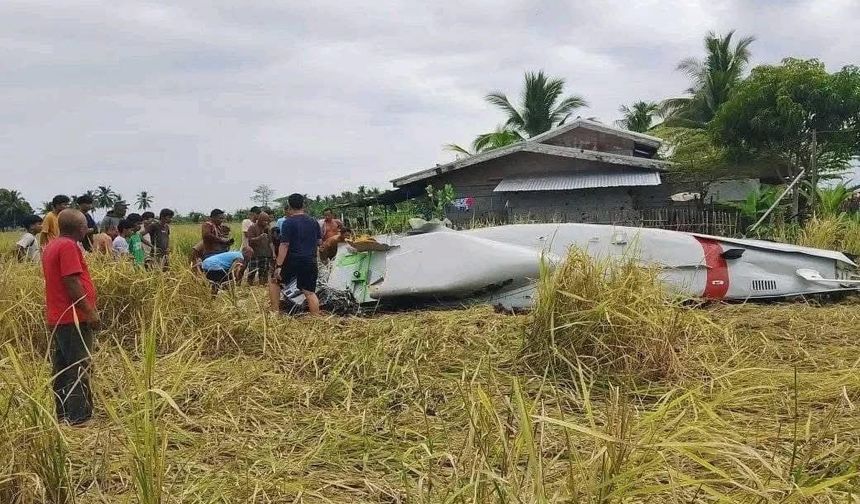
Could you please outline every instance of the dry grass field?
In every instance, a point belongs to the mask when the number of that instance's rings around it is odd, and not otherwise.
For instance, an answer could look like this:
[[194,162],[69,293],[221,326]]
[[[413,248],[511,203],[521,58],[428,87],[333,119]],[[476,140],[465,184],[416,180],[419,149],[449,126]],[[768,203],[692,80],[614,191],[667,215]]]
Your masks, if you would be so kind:
[[[55,424],[50,389],[49,337],[42,318],[42,281],[39,266],[17,264],[7,255],[0,259],[0,503],[78,502],[203,503],[365,502],[369,503],[716,502],[780,503],[801,502],[860,503],[860,303],[855,297],[833,304],[787,303],[690,307],[666,298],[648,271],[620,265],[606,278],[604,268],[573,255],[565,268],[542,279],[540,305],[531,315],[504,315],[485,308],[378,315],[364,318],[285,318],[265,313],[263,289],[242,287],[212,299],[207,285],[177,262],[167,275],[135,270],[131,265],[97,261],[91,265],[104,321],[95,352],[96,419],[84,429]],[[176,247],[193,245],[194,227],[176,227]],[[12,244],[11,235],[0,235],[3,250]]]

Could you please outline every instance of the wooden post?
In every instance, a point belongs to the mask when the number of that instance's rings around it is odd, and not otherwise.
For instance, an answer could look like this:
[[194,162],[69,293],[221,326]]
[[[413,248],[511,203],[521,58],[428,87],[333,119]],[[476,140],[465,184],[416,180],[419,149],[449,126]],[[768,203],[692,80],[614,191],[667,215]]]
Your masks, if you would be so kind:
[[814,214],[817,195],[818,174],[817,169],[817,131],[813,129],[812,132],[811,147],[810,168],[811,188],[809,206],[810,204],[810,209]]

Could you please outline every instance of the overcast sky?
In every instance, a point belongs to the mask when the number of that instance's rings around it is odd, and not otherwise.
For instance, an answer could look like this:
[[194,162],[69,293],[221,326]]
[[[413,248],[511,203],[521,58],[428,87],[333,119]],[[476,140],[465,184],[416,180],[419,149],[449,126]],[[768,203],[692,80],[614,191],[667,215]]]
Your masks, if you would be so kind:
[[486,92],[498,89],[516,97],[525,71],[542,69],[567,81],[567,91],[585,96],[591,106],[579,113],[609,122],[617,119],[619,105],[641,99],[654,100],[681,93],[688,85],[674,67],[681,58],[702,55],[702,36],[709,30],[757,36],[752,49],[755,63],[776,62],[786,56],[819,57],[832,69],[860,61],[860,1],[567,1],[343,1],[201,0],[150,2],[79,0],[2,0],[0,12],[0,186],[21,190],[34,206],[58,193],[78,193],[98,185],[111,185],[129,200],[142,188],[153,193],[156,207],[207,210],[215,206],[231,209],[249,206],[252,188],[268,182],[280,195],[294,192],[327,194],[363,185],[390,188],[388,179],[453,159],[441,147],[450,141],[464,144],[503,121],[502,115],[482,101]]

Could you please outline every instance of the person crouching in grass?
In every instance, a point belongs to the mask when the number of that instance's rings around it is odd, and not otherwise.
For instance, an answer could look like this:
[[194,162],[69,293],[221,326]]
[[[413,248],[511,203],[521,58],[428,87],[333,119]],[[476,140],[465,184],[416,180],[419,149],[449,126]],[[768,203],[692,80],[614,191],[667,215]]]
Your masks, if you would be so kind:
[[53,389],[58,420],[74,425],[83,424],[91,418],[93,408],[90,381],[93,333],[101,321],[96,306],[96,291],[81,249],[78,244],[89,232],[85,216],[79,210],[67,209],[58,213],[59,236],[48,243],[42,252],[42,264],[45,284],[46,320],[53,336]]
[[249,247],[243,247],[242,251],[229,251],[211,255],[202,260],[200,264],[200,268],[203,272],[211,284],[213,294],[217,294],[219,290],[233,283],[240,283],[247,265],[253,257],[253,250]]

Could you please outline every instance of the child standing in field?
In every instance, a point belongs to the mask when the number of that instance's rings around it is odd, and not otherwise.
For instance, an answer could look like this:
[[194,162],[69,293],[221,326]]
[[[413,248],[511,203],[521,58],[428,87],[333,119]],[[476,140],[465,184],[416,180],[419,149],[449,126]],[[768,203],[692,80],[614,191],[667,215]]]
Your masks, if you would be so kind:
[[126,219],[131,226],[133,232],[128,238],[128,242],[129,252],[133,259],[134,264],[138,266],[144,266],[146,258],[146,253],[143,247],[141,232],[141,228],[142,216],[132,212]]
[[37,236],[41,231],[43,219],[36,215],[31,215],[24,218],[23,225],[26,231],[16,243],[16,250],[18,261],[29,261],[38,262],[40,259],[40,245]]
[[124,219],[119,222],[118,231],[118,235],[114,238],[112,247],[115,258],[122,259],[129,257],[130,249],[128,240],[134,232],[133,225],[128,220]]

